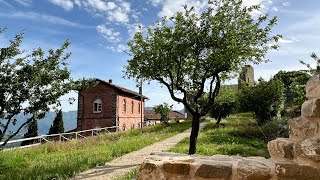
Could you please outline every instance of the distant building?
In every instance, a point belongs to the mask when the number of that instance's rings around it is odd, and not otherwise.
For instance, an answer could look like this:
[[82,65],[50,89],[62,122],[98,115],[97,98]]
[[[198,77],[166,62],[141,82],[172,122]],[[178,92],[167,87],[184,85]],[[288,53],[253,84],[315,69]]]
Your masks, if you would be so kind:
[[251,86],[251,87],[255,85],[254,76],[254,68],[250,65],[245,65],[242,69],[241,73],[239,74],[238,83],[238,89],[241,89],[242,86]]
[[119,126],[121,130],[131,129],[135,123],[138,128],[144,117],[144,101],[149,98],[138,93],[133,91],[116,85],[112,83],[112,79],[107,82],[96,78],[98,84],[94,86],[81,90],[78,95],[78,111],[77,126],[77,130],[84,130],[91,129],[99,127],[104,127]]
[[[151,120],[155,120],[160,122],[161,118],[160,114],[155,114],[157,113],[153,110],[145,110],[145,114],[144,115],[145,117],[145,121]],[[170,111],[168,116],[168,120],[184,120],[186,119],[184,115],[177,111]]]

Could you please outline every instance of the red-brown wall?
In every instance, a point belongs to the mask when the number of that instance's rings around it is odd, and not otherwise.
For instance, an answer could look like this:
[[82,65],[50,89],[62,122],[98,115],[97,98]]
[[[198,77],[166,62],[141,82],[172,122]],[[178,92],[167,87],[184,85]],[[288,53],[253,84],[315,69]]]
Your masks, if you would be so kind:
[[[98,126],[99,127],[116,126],[116,121],[117,113],[116,115],[117,97],[117,93],[114,88],[99,83],[96,86],[88,88],[79,92],[78,99],[78,130],[92,129]],[[102,100],[102,111],[99,113],[93,113],[93,102],[98,98]]]
[[[140,103],[140,97],[138,97],[132,98],[132,96],[124,95],[119,95],[118,98],[118,106],[119,124],[121,130],[125,129],[123,127],[125,123],[126,130],[130,129],[132,128],[132,124],[136,124],[136,127],[134,128],[138,128],[138,122],[140,125],[141,121],[141,114],[142,116],[142,121],[144,118],[144,103],[143,101],[141,105],[142,113],[138,111],[138,103]],[[123,112],[123,100],[126,99],[126,112]],[[132,101],[134,105],[133,108],[133,113],[131,113],[131,103]]]
[[[136,124],[135,128],[138,128],[137,124],[141,122],[141,113],[138,112],[138,103],[140,103],[140,97],[135,96],[131,94],[118,93],[115,88],[102,83],[100,83],[93,87],[88,88],[79,92],[78,99],[78,119],[77,130],[83,130],[92,129],[96,127],[103,127],[114,126],[118,125],[120,127],[119,130],[124,130],[124,124],[125,126],[125,130],[132,129],[132,124]],[[102,113],[93,113],[93,104],[95,99],[100,98],[102,101]],[[123,100],[126,99],[126,112],[123,112]],[[144,119],[143,115],[144,113],[144,101],[141,105],[142,113],[142,119]],[[134,105],[133,113],[131,113],[131,101]]]

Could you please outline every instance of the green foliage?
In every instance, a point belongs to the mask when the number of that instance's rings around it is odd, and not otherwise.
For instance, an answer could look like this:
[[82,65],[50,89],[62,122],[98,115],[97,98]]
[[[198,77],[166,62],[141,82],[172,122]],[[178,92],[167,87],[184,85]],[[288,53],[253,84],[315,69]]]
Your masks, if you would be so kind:
[[[136,33],[133,39],[128,43],[132,57],[128,62],[125,73],[128,78],[142,79],[150,81],[156,80],[167,87],[171,96],[175,101],[183,103],[191,114],[198,113],[204,116],[208,112],[219,90],[221,78],[225,78],[226,73],[238,71],[241,66],[249,62],[257,64],[264,61],[263,58],[269,48],[268,43],[273,41],[277,41],[280,35],[271,36],[271,29],[277,22],[276,18],[268,19],[267,15],[262,15],[255,19],[249,13],[259,8],[258,6],[246,7],[242,7],[242,1],[238,0],[214,0],[209,2],[209,8],[198,16],[193,8],[185,7],[185,12],[179,12],[170,18],[164,17],[152,27],[148,27],[148,32],[144,35],[142,31]],[[198,103],[200,98],[204,95],[204,87],[207,83],[210,85],[208,95],[208,102],[203,106]],[[176,95],[182,93],[182,98]],[[188,97],[193,97],[193,100],[189,100]],[[271,48],[277,48],[276,45]]]
[[58,143],[54,142],[44,144],[39,146],[26,149],[22,149],[9,151],[4,151],[0,153],[0,179],[12,180],[27,179],[67,179],[81,172],[99,165],[103,165],[107,162],[115,158],[130,152],[135,151],[151,144],[182,132],[190,127],[191,123],[189,120],[178,124],[172,123],[166,124],[162,123],[155,126],[149,127],[142,130],[131,130],[127,132],[119,132],[106,134],[79,140],[74,140],[63,143]]
[[[37,118],[36,120],[35,116],[32,117],[34,117],[30,123],[28,125],[28,129],[26,133],[24,134],[24,138],[27,138],[34,137],[38,136],[38,129]],[[36,141],[32,140],[25,140],[27,141],[23,141],[21,144],[21,146],[30,145],[28,144],[32,144]]]
[[283,108],[284,96],[284,92],[283,83],[278,79],[272,79],[267,82],[262,79],[259,79],[259,83],[254,87],[246,87],[241,90],[239,97],[240,107],[242,111],[253,111],[256,116],[258,124],[261,125],[279,114]]
[[49,130],[49,133],[47,134],[57,134],[62,133],[64,132],[64,128],[63,119],[62,110],[59,110],[59,111],[56,116],[53,122],[53,126],[52,124]]
[[[79,81],[75,81],[71,78],[70,73],[67,67],[67,60],[71,54],[66,52],[66,50],[70,44],[69,40],[63,43],[61,47],[55,50],[51,49],[49,50],[47,55],[41,48],[36,48],[29,54],[25,51],[20,49],[24,34],[24,32],[17,34],[7,47],[0,48],[0,82],[1,86],[0,91],[0,128],[2,132],[0,135],[0,141],[4,140],[4,144],[0,145],[0,149],[25,126],[33,120],[30,118],[19,126],[16,132],[11,133],[7,131],[10,124],[15,125],[18,120],[14,117],[22,111],[25,115],[37,113],[37,119],[42,119],[47,111],[49,111],[50,107],[59,107],[60,103],[59,98],[67,93],[71,90],[76,90],[85,87],[90,81],[83,80]],[[5,30],[0,28],[0,35]]]
[[237,106],[237,89],[236,91],[233,87],[227,86],[222,86],[220,91],[212,107],[211,112],[211,116],[217,120],[216,124],[219,124],[222,118],[225,118],[234,111]]
[[291,71],[285,72],[287,71],[280,71],[274,76],[274,78],[281,80],[284,85],[285,101],[285,111],[288,112],[292,111],[294,116],[294,114],[299,114],[301,106],[306,99],[305,88],[305,86],[310,76],[308,73],[301,71]]
[[169,114],[169,113],[171,110],[173,105],[169,106],[168,103],[164,102],[165,103],[155,106],[154,109],[156,114],[160,114],[161,118],[161,121],[167,122]]

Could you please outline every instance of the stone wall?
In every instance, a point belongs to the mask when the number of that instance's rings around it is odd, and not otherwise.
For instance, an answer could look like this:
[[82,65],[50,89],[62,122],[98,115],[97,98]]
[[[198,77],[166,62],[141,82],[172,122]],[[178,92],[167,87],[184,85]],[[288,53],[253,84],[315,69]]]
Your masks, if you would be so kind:
[[289,121],[289,138],[278,138],[272,141],[268,142],[268,149],[272,159],[267,159],[260,157],[250,157],[228,156],[217,155],[210,157],[199,156],[195,155],[191,156],[172,153],[155,153],[145,160],[140,169],[138,176],[138,180],[181,180],[235,180],[320,180],[320,75],[315,75],[307,82],[306,89],[306,93],[308,100],[302,105],[301,112],[301,116],[293,119]]

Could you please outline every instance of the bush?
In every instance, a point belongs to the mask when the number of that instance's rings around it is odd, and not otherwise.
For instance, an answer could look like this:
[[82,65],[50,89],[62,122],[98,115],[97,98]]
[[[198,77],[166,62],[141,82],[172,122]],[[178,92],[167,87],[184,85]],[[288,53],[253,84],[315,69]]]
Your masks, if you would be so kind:
[[283,84],[280,80],[276,79],[272,79],[268,82],[264,81],[263,79],[259,79],[259,83],[254,87],[244,87],[241,91],[239,95],[239,99],[240,105],[241,110],[245,112],[248,111],[253,111],[257,119],[258,124],[261,125],[265,123],[270,120],[281,112],[283,108],[284,96],[284,91]]

